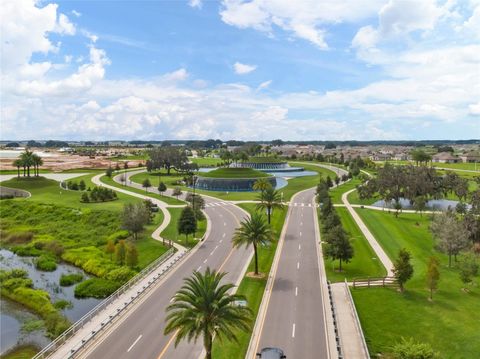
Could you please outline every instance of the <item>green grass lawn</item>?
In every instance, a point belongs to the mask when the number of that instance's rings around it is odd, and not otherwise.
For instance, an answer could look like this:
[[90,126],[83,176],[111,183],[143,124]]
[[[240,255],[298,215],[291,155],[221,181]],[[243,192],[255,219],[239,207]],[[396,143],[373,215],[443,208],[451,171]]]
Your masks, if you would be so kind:
[[[237,290],[237,293],[245,296],[247,300],[249,308],[253,311],[254,315],[252,322],[252,331],[258,311],[263,295],[266,284],[266,278],[262,279],[257,279],[245,276],[242,280]],[[241,359],[245,358],[251,335],[251,331],[246,332],[241,332],[237,333],[239,343],[225,341],[221,344],[217,339],[213,346],[213,357],[218,358]],[[268,274],[274,258],[277,245],[277,241],[269,246],[260,248],[258,252],[259,271],[263,273]],[[275,211],[272,217],[272,228],[275,234],[275,239],[279,239],[287,211],[288,210]],[[255,210],[255,204],[242,204],[239,206],[251,213]],[[254,260],[252,260],[246,273],[254,271]]]
[[361,184],[360,180],[356,178],[353,178],[349,181],[344,183],[339,185],[339,186],[329,190],[329,193],[333,203],[336,204],[342,204],[342,197],[343,193],[347,192],[352,189],[356,188],[357,185]]
[[[132,188],[134,187],[125,186],[114,181],[113,179],[106,176],[102,176],[100,180],[104,183],[113,186],[117,188],[125,189],[132,192],[148,196],[154,198],[158,199],[170,205],[185,205],[185,202],[172,197],[166,196],[151,192],[148,192],[142,189]],[[156,182],[152,182],[152,186],[158,186],[158,179]],[[131,177],[132,181],[137,182],[134,179],[137,175]],[[129,197],[133,198],[135,197],[125,195]],[[143,182],[142,178],[142,182],[138,182],[141,184]],[[151,181],[154,180],[150,177]],[[142,173],[138,175],[143,175]]]
[[350,237],[354,250],[354,256],[349,263],[342,263],[342,273],[338,272],[338,267],[339,261],[333,261],[330,259],[324,259],[327,277],[331,282],[340,282],[346,279],[350,281],[354,278],[377,277],[386,276],[386,271],[381,262],[377,259],[375,253],[362,233],[352,217],[346,208],[336,208],[336,211],[340,217],[343,227]]
[[[431,162],[430,161],[429,166],[441,168],[448,168],[454,170],[456,169],[461,170],[465,170],[478,171],[480,175],[480,164],[478,163],[443,163]],[[393,165],[416,165],[415,162],[409,161],[396,161],[392,160],[387,162]],[[382,165],[386,164],[385,163],[384,161],[378,161],[374,163],[376,163]]]
[[199,165],[199,167],[213,167],[218,166],[223,162],[220,158],[206,157],[200,158],[202,157],[192,158],[194,157],[189,157],[189,159],[190,161]]
[[269,174],[249,168],[220,168],[207,172],[203,172],[197,174],[201,177],[214,178],[253,178],[272,177]]
[[[60,183],[58,181],[47,179],[43,177],[15,178],[2,182],[3,186],[26,190],[33,195],[26,200],[36,202],[58,204],[72,207],[110,210],[117,211],[122,209],[124,203],[132,203],[137,202],[140,200],[133,197],[118,193],[118,200],[114,201],[99,203],[80,203],[81,191],[66,190],[60,187]],[[92,175],[78,177],[83,178],[88,186],[94,187],[90,180]]]
[[[403,214],[397,219],[391,214],[385,212],[363,209],[356,210],[389,256],[395,258],[400,248],[406,248],[412,255],[412,263],[415,270],[414,277],[406,285],[406,292],[402,294],[391,288],[354,289],[352,292],[365,334],[371,355],[388,352],[389,348],[403,337],[407,338],[412,337],[417,341],[428,343],[445,358],[476,358],[480,352],[480,289],[476,286],[470,288],[470,292],[464,293],[457,269],[447,267],[448,257],[434,250],[434,243],[428,228],[429,224],[429,217],[415,214]],[[425,284],[426,262],[431,255],[437,256],[441,261],[439,290],[435,293],[433,303],[428,300],[428,291]]]
[[207,220],[197,222],[197,232],[195,236],[198,239],[193,239],[191,235],[188,237],[188,241],[186,241],[185,235],[178,234],[178,221],[182,212],[183,208],[168,208],[169,213],[170,211],[171,219],[169,225],[162,231],[161,236],[166,239],[173,241],[182,245],[190,248],[196,245],[199,238],[202,238],[205,233],[207,225]]

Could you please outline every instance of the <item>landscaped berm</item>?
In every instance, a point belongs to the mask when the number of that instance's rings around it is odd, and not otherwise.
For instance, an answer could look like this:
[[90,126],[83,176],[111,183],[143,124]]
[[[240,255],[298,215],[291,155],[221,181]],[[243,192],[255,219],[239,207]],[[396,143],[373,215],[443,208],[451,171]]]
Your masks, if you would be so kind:
[[196,188],[204,190],[219,191],[253,191],[253,184],[260,178],[266,178],[272,185],[274,188],[276,185],[276,181],[275,177],[269,174],[251,169],[252,168],[221,168],[208,172],[202,173],[197,177]]

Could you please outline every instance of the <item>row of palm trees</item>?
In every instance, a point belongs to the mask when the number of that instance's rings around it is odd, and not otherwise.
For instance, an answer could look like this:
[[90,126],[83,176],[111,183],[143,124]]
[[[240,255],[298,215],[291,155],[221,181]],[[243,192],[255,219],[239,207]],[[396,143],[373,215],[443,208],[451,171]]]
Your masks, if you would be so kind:
[[[220,342],[225,339],[237,342],[236,332],[251,330],[252,312],[249,308],[236,304],[241,300],[245,300],[245,296],[228,293],[234,288],[234,284],[219,284],[226,273],[220,273],[207,268],[205,274],[195,271],[190,278],[185,279],[185,284],[174,296],[172,302],[167,308],[167,323],[164,334],[176,333],[175,346],[184,339],[197,341],[202,336],[207,359],[212,359],[212,350],[213,338],[217,337]],[[235,247],[247,246],[253,246],[254,252],[255,275],[259,275],[258,266],[258,246],[267,245],[274,240],[274,234],[270,226],[271,217],[273,210],[283,208],[279,194],[268,181],[261,179],[254,184],[254,190],[260,191],[259,197],[260,203],[257,204],[257,210],[266,210],[268,221],[261,213],[256,212],[244,220],[236,230],[233,237],[232,242]]]
[[19,158],[13,161],[13,166],[17,167],[17,176],[20,177],[20,169],[23,168],[23,177],[27,176],[30,177],[30,169],[33,168],[34,176],[39,176],[39,168],[43,165],[43,161],[41,157],[31,151],[27,149],[23,152],[22,152]]

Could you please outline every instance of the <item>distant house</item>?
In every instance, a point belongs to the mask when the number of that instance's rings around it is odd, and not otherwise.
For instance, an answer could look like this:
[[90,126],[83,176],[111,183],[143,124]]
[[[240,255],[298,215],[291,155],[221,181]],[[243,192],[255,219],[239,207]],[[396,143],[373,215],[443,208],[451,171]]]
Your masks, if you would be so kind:
[[373,161],[388,161],[392,159],[392,155],[391,154],[383,153],[375,153],[370,156],[370,159]]
[[480,152],[468,152],[470,153],[466,153],[459,156],[461,160],[465,163],[469,163],[480,162]]
[[393,158],[394,160],[399,161],[404,161],[409,160],[409,155],[405,153],[398,153],[393,156]]
[[438,153],[432,156],[432,162],[441,163],[456,163],[460,162],[460,159],[457,157],[448,152],[440,152],[442,153]]

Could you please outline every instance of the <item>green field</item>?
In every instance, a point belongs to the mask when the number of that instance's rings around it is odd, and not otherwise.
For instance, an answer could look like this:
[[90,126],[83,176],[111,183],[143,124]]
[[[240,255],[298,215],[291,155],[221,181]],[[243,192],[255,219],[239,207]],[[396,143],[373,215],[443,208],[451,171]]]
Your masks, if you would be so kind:
[[[117,211],[122,209],[124,203],[134,203],[141,200],[118,192],[118,200],[109,202],[97,203],[80,203],[81,191],[66,190],[60,187],[60,183],[54,180],[47,179],[43,177],[32,177],[30,178],[14,178],[10,180],[0,183],[7,187],[26,190],[33,195],[26,200],[36,202],[57,204],[61,205],[74,207]],[[74,179],[76,182],[83,178],[87,186],[94,187],[90,180],[91,175],[79,177]]]
[[347,192],[352,189],[355,189],[357,185],[361,184],[360,180],[356,178],[353,178],[347,182],[344,183],[339,185],[339,186],[329,190],[329,193],[333,203],[336,204],[342,204],[342,197],[343,193]]
[[219,168],[208,172],[204,172],[198,173],[198,177],[217,178],[225,178],[229,179],[234,178],[255,178],[272,177],[269,174],[249,168]]
[[[447,163],[429,162],[429,166],[441,168],[448,168],[454,170],[461,170],[478,171],[480,175],[480,163]],[[392,160],[387,162],[394,165],[417,165],[412,161],[396,161]],[[386,162],[382,161],[375,161],[376,164],[384,165]]]
[[[221,344],[218,340],[214,342],[213,349],[213,358],[241,359],[245,358],[251,335],[251,331],[248,332],[238,332],[238,337],[239,343],[225,341]],[[252,330],[254,323],[263,295],[267,279],[258,279],[245,276],[242,280],[236,292],[245,296],[249,307],[254,312],[254,318],[252,322]],[[261,247],[258,252],[259,270],[262,273],[268,274],[274,258],[277,246],[276,242],[267,247]],[[275,233],[275,238],[278,240],[280,236],[287,210],[285,209],[280,211],[276,210],[272,217],[272,228]],[[242,204],[239,206],[251,213],[255,210],[255,204]],[[253,258],[246,272],[253,272],[254,268]]]
[[[172,197],[166,196],[151,192],[145,191],[144,189],[140,189],[127,186],[127,187],[114,181],[113,179],[106,176],[102,176],[100,180],[104,183],[117,188],[124,189],[128,190],[128,191],[148,196],[162,201],[170,205],[185,205],[185,202]],[[155,180],[151,177],[150,179],[152,183],[150,190],[156,185],[158,186],[158,179],[153,182]],[[135,177],[143,174],[142,172],[141,174],[132,176],[131,179],[132,181],[136,182]],[[145,176],[139,183],[141,184]],[[129,196],[128,197],[134,198],[136,197]]]
[[[385,212],[363,209],[357,211],[386,252],[392,258],[396,258],[399,248],[405,248],[410,251],[415,271],[414,276],[406,285],[406,292],[402,294],[393,289],[380,288],[356,289],[352,292],[369,348],[371,355],[388,352],[389,348],[403,337],[413,337],[416,341],[428,343],[445,358],[476,358],[480,352],[480,290],[477,285],[470,287],[470,292],[464,293],[457,269],[449,269],[447,256],[435,251],[433,240],[428,228],[430,217],[413,214],[403,214],[397,219],[391,214]],[[437,256],[441,261],[439,290],[435,293],[433,303],[428,300],[429,293],[425,284],[426,262],[431,255]]]
[[375,253],[362,233],[352,217],[346,208],[341,208],[337,207],[336,211],[340,218],[344,229],[349,234],[354,250],[354,256],[349,263],[342,263],[343,272],[338,272],[338,261],[333,261],[329,259],[324,259],[326,272],[328,280],[335,282],[343,281],[346,279],[350,282],[353,278],[380,277],[386,275],[386,271],[381,262],[376,257]]
[[192,158],[194,157],[189,157],[189,159],[190,161],[199,165],[199,167],[206,167],[204,166],[211,167],[218,166],[223,162],[220,158],[204,157],[200,157]]
[[170,222],[166,228],[161,232],[161,237],[175,242],[190,248],[194,246],[198,243],[198,238],[202,238],[205,233],[207,225],[207,220],[197,222],[198,227],[195,236],[195,241],[192,236],[189,236],[187,243],[184,235],[178,234],[178,221],[182,212],[182,208],[168,208],[169,213],[170,211],[171,218]]

